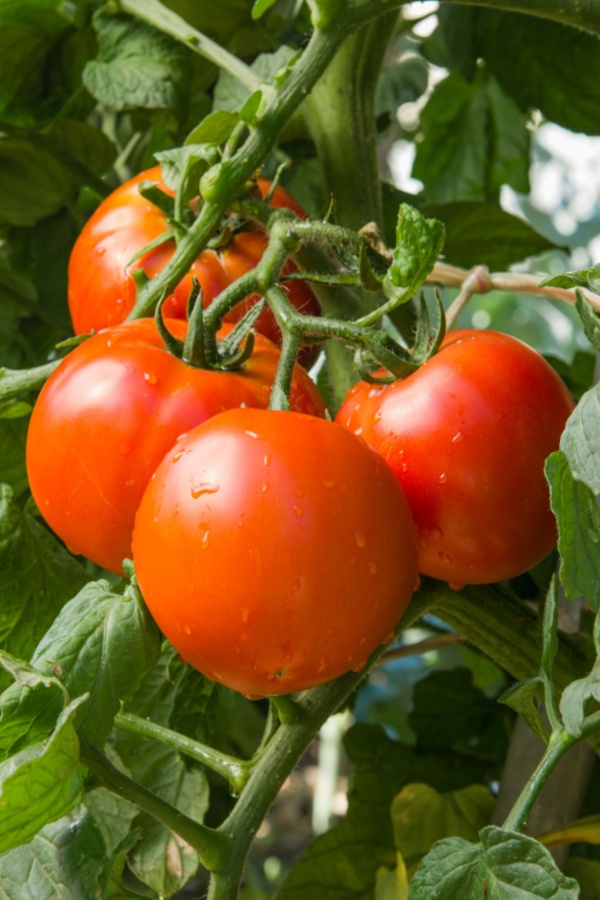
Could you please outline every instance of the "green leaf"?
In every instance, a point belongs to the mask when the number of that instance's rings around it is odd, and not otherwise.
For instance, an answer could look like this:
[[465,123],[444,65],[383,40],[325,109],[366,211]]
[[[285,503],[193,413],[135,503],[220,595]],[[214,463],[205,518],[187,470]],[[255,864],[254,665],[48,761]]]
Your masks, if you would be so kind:
[[600,295],[600,264],[588,268],[571,272],[566,272],[552,277],[541,282],[541,286],[552,286],[564,288],[584,287],[595,293]]
[[383,281],[383,290],[389,299],[401,297],[400,303],[411,298],[417,291],[435,264],[443,246],[444,238],[444,229],[442,224],[434,219],[425,219],[415,208],[403,203],[398,212],[396,232],[396,244],[391,265]]
[[0,882],[2,886],[2,895],[5,900],[94,900],[99,897],[99,876],[105,865],[105,848],[95,822],[82,808],[77,809],[53,823],[45,826],[29,843],[20,846],[0,856]]
[[62,607],[89,580],[85,570],[40,523],[14,505],[10,488],[0,485],[0,646],[22,659],[30,658],[38,642]]
[[0,134],[0,218],[9,224],[25,227],[33,225],[40,219],[58,212],[71,198],[78,183],[77,179],[67,166],[26,136]]
[[77,698],[59,716],[54,732],[48,741],[30,745],[0,765],[0,853],[31,840],[43,826],[60,818],[76,806],[82,795],[82,785],[78,762],[79,747],[73,721],[77,711],[84,698]]
[[542,640],[541,675],[547,682],[551,682],[553,668],[558,648],[558,602],[556,578],[553,575],[544,603],[542,629]]
[[576,289],[576,308],[581,320],[586,335],[592,346],[597,353],[600,353],[600,317],[591,304],[580,289]]
[[112,729],[113,721],[122,701],[133,693],[144,675],[159,659],[162,637],[134,585],[128,586],[123,593],[114,591],[107,581],[90,582],[63,608],[36,648],[30,664],[44,674],[57,674],[71,697],[88,691],[89,698],[79,712],[77,725],[80,735],[96,746],[101,747]]
[[397,855],[397,864],[395,870],[390,870],[382,867],[376,872],[375,891],[374,900],[408,900],[409,892],[409,884],[406,869],[402,856],[399,852]]
[[405,787],[394,799],[391,809],[395,843],[405,862],[409,875],[436,842],[446,837],[462,837],[469,841],[477,841],[479,831],[489,823],[496,800],[486,786],[474,785],[455,791],[440,793],[425,784],[412,784]]
[[179,109],[183,104],[188,73],[186,52],[181,45],[168,36],[138,20],[122,16],[113,16],[98,10],[93,20],[98,37],[98,57],[87,63],[83,71],[82,79],[85,86],[100,103],[117,112],[135,109],[139,107],[149,109]]
[[66,695],[64,689],[57,678],[45,676],[30,666],[0,652],[0,661],[5,669],[10,673],[16,682],[0,695],[0,762],[30,745],[47,739],[56,726],[57,721],[65,705]]
[[242,107],[239,114],[240,119],[250,126],[255,125],[258,111],[262,102],[263,92],[259,90],[251,94]]
[[589,487],[596,496],[600,494],[600,384],[595,384],[581,399],[568,421],[560,442],[560,448],[567,458],[573,477]]
[[460,201],[438,205],[425,205],[422,210],[424,214],[440,220],[445,228],[444,258],[452,264],[468,268],[478,263],[484,263],[493,271],[502,271],[515,263],[553,248],[554,244],[534,230],[528,223],[496,206],[480,202]]
[[[221,70],[214,90],[213,109],[218,110],[224,110],[237,114],[250,97],[250,91],[236,78],[228,72]],[[265,84],[271,85],[282,71],[286,71],[288,65],[292,64],[297,55],[297,50],[282,43],[274,53],[262,53],[251,63],[251,68]]]
[[255,0],[254,4],[252,8],[252,19],[257,20],[262,17],[267,10],[277,1],[275,0]]
[[481,832],[481,844],[473,844],[460,837],[446,839],[437,843],[422,862],[411,883],[410,900],[463,900],[480,897],[489,900],[507,900],[511,897],[523,896],[531,900],[578,900],[579,888],[576,882],[561,873],[549,852],[533,838],[489,826]]
[[597,88],[600,78],[600,58],[598,38],[591,34],[542,18],[490,10],[480,10],[476,22],[477,54],[484,59],[506,92],[517,101],[522,110],[539,109],[546,118],[570,130],[593,135],[600,135],[600,99]]
[[560,702],[560,709],[565,727],[569,734],[575,737],[581,736],[588,703],[592,700],[600,701],[600,659],[597,659],[590,673],[586,677],[573,681],[564,689]]
[[188,136],[185,143],[192,144],[200,144],[207,143],[216,145],[225,142],[229,137],[239,121],[239,114],[230,112],[223,110],[216,110],[208,115]]
[[346,734],[345,744],[348,755],[354,766],[354,773],[349,792],[349,809],[343,822],[315,840],[287,877],[278,894],[278,900],[312,900],[316,897],[338,897],[344,900],[363,900],[371,895],[378,869],[382,866],[389,868],[396,864],[396,853],[389,810],[393,799],[406,785],[416,782],[425,783],[441,792],[469,786],[478,777],[486,777],[471,756],[468,763],[446,747],[438,753],[425,750],[414,751],[406,745],[390,740],[380,727],[358,724]]
[[29,118],[34,106],[43,92],[48,78],[48,62],[58,40],[71,25],[63,9],[63,3],[58,0],[4,0],[0,6],[0,115],[11,118]]
[[565,875],[576,879],[580,886],[581,892],[579,900],[600,900],[600,861],[578,857],[571,856],[568,860],[565,867]]
[[525,681],[520,681],[513,685],[498,698],[500,702],[508,706],[520,715],[538,737],[547,745],[549,737],[541,715],[538,703],[543,682],[540,677]]
[[559,531],[558,547],[560,554],[560,577],[568,600],[575,600],[582,596],[596,612],[600,607],[600,555],[598,551],[600,540],[600,511],[595,497],[590,488],[573,477],[568,460],[564,453],[557,451],[546,461],[546,476],[550,486],[551,507],[556,517]]
[[61,145],[77,160],[95,173],[102,175],[108,170],[114,161],[117,154],[115,146],[103,132],[88,123],[69,118],[60,120],[52,129],[52,140]]
[[[0,482],[11,486],[14,496],[18,497],[28,489],[28,482],[25,461],[25,448],[28,425],[28,418],[15,418],[10,417],[0,419]],[[0,584],[2,576],[0,567]],[[3,628],[0,623],[0,633]]]
[[481,70],[473,82],[467,82],[459,73],[453,73],[437,84],[422,114],[423,139],[418,146],[412,174],[426,185],[424,193],[427,202],[439,204],[457,201],[479,201],[498,204],[501,185],[508,183],[517,191],[527,193],[529,189],[528,173],[530,136],[526,126],[526,118],[502,91],[495,80]]

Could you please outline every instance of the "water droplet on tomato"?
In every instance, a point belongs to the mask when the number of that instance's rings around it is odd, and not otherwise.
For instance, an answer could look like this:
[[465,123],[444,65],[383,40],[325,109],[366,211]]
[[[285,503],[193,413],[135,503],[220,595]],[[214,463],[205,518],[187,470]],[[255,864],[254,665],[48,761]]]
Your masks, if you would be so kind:
[[430,537],[435,540],[439,540],[443,537],[443,533],[441,529],[436,525],[432,525],[429,531]]
[[246,434],[254,439],[258,439],[258,434],[257,434],[254,432],[248,430],[244,430]]
[[369,561],[368,564],[368,570],[371,575],[376,575],[378,570],[377,564],[373,561]]
[[387,645],[387,644],[391,643],[394,638],[394,631],[392,631],[386,635],[382,640],[382,644]]
[[98,257],[102,257],[105,253],[106,252],[106,248],[102,246],[98,247],[97,247],[95,252]]
[[408,471],[408,465],[406,462],[402,462],[401,465],[401,471],[405,473],[406,472]]
[[440,561],[446,564],[448,564],[452,562],[452,560],[448,553],[444,551],[438,551],[438,557]]
[[363,533],[359,531],[355,531],[355,542],[357,547],[362,548],[366,547],[366,539]]
[[319,665],[316,671],[316,675],[321,673],[325,670],[326,666],[326,660],[323,658],[320,659]]
[[452,591],[460,591],[465,587],[464,583],[462,583],[448,582],[448,585]]
[[464,437],[463,433],[459,431],[460,432],[457,432],[452,439],[451,443],[456,443],[461,442],[464,438]]
[[184,627],[184,631],[187,636],[188,634],[188,636],[192,634],[192,630],[189,624],[186,624]]
[[322,482],[324,487],[330,488],[335,486],[335,481],[331,479],[327,478],[323,478]]
[[361,435],[363,431],[363,427],[361,426],[360,426],[354,430],[354,432],[356,436],[360,436]]
[[352,666],[352,671],[357,673],[362,671],[366,665],[367,659],[364,659]]
[[156,385],[158,381],[156,374],[152,372],[144,372],[144,378],[147,383],[152,386]]
[[415,591],[419,590],[421,586],[421,579],[419,574],[418,573],[414,584],[413,589]]
[[184,454],[184,450],[180,450],[174,454],[172,458],[172,462],[175,463],[180,459],[181,459]]
[[202,534],[200,541],[200,545],[203,550],[207,548],[209,543],[210,534],[207,528]]
[[247,699],[251,701],[255,701],[262,700],[264,695],[258,694],[244,694],[243,696]]
[[192,498],[196,499],[205,494],[213,494],[219,491],[220,486],[213,482],[199,482],[191,487],[191,494]]
[[264,482],[266,483],[263,484],[262,491],[263,493],[267,493],[269,491],[270,487],[269,483]]
[[447,481],[447,474],[445,473],[441,473],[439,477],[439,482],[442,483],[446,483]]
[[249,618],[249,609],[247,608],[242,608],[240,612],[241,612],[241,620],[243,623],[247,623]]
[[304,510],[302,506],[298,504],[294,504],[293,509],[295,514],[297,518],[299,518],[303,516]]
[[120,455],[125,456],[129,454],[132,448],[131,445],[125,442],[121,442],[118,446],[118,451]]
[[106,341],[106,347],[108,348],[112,347],[112,340],[108,339]]
[[269,454],[265,454],[263,459],[264,463],[265,466],[269,466],[269,465],[271,461],[271,455]]

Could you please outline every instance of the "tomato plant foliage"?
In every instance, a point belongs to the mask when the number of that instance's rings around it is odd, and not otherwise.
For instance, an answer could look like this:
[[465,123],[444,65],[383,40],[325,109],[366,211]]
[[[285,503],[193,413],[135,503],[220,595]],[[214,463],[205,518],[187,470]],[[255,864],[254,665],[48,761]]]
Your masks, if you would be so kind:
[[[598,747],[600,443],[596,354],[600,351],[600,271],[593,258],[593,213],[566,238],[542,212],[517,217],[505,201],[535,188],[544,127],[600,135],[600,14],[596,1],[440,3],[434,11],[397,0],[226,0],[219,4],[181,0],[25,0],[0,4],[0,883],[7,898],[185,897],[371,900],[598,897]],[[307,786],[317,761],[312,834],[305,815],[289,826],[291,772]],[[345,815],[319,807],[327,778],[331,796],[345,783],[327,761],[331,746],[348,784]],[[395,167],[414,157],[410,183]]]

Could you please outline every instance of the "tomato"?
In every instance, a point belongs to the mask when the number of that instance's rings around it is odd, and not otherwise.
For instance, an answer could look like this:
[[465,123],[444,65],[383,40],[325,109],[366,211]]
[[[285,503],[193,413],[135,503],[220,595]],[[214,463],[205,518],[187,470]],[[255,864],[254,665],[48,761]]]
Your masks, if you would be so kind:
[[139,584],[152,616],[183,659],[214,680],[253,697],[295,692],[329,680],[352,668],[359,669],[376,646],[390,639],[413,591],[417,577],[415,527],[404,495],[388,465],[360,439],[332,422],[292,412],[238,409],[224,412],[189,432],[175,445],[152,476],[137,513],[133,539],[133,555]]
[[[151,181],[172,195],[161,179],[161,169],[157,166],[142,173],[119,187],[101,203],[85,225],[74,246],[69,262],[68,301],[75,334],[84,334],[123,322],[133,308],[137,290],[131,272],[141,269],[151,278],[161,272],[175,253],[175,241],[169,241],[150,251],[130,265],[130,260],[147,245],[165,232],[168,226],[165,215],[139,193],[139,185],[144,181]],[[267,245],[267,233],[257,227],[236,233],[227,247],[218,250],[208,249],[202,251],[192,268],[165,303],[164,312],[166,317],[185,318],[188,298],[191,290],[191,278],[194,274],[202,287],[204,306],[208,305],[221,291],[241,275],[255,267]],[[283,286],[296,309],[311,314],[319,314],[318,303],[309,286],[303,281],[290,281]],[[257,330],[276,342],[280,339],[280,332],[272,312],[267,307],[254,325]],[[274,207],[286,207],[305,218],[305,213],[285,190],[278,186],[271,202]],[[227,317],[227,321],[237,321],[250,304],[259,299],[254,295]],[[258,178],[258,186],[264,197],[271,183]],[[284,269],[286,274],[296,269],[290,261]]]
[[[81,554],[110,571],[122,573],[122,560],[131,556],[131,536],[135,513],[145,486],[158,463],[183,432],[225,409],[238,406],[267,407],[280,352],[267,338],[257,334],[254,353],[237,372],[208,371],[188,366],[167,351],[152,319],[139,319],[101,332],[72,351],[44,386],[33,411],[27,439],[26,458],[32,494],[47,523],[75,553]],[[323,401],[304,368],[297,366],[290,400],[293,409],[312,415],[323,414]],[[170,319],[168,328],[181,339],[187,328],[187,323]],[[228,333],[233,326],[225,326],[222,334]]]
[[539,354],[513,337],[491,331],[457,330],[447,334],[441,350],[415,373],[388,386],[375,386],[361,382],[350,391],[335,420],[361,436],[387,460],[405,491],[419,531],[419,571],[455,585],[485,583],[509,579],[529,569],[552,551],[557,539],[544,472],[545,457],[558,448],[560,436],[574,403],[559,377]]

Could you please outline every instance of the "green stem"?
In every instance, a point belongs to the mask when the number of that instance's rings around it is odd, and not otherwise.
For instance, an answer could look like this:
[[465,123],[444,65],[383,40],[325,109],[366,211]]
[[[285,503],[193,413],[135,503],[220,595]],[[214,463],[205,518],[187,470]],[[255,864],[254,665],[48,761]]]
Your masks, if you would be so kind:
[[377,135],[375,119],[375,100],[377,83],[386,48],[398,17],[397,9],[362,26],[346,41],[314,88],[307,102],[306,121],[324,169],[327,188],[336,201],[336,217],[341,224],[357,229],[372,221],[383,228],[383,215],[381,186],[377,156]]
[[236,793],[240,792],[247,781],[254,762],[240,760],[220,752],[165,727],[129,713],[124,712],[117,715],[115,719],[115,725],[119,728],[167,745],[177,750],[186,756],[199,762],[226,779]]
[[80,740],[80,759],[99,784],[133,803],[183,839],[196,850],[202,863],[207,869],[211,870],[220,864],[224,848],[224,839],[218,832],[190,818],[150,791],[124,774],[111,764],[103,754],[85,741]]
[[[292,701],[277,697],[276,703],[279,711],[283,710],[282,723],[264,748],[235,807],[217,831],[227,844],[227,851],[212,874],[208,900],[236,900],[247,853],[258,829],[282,785],[324,723],[358,686],[369,670],[387,648],[382,645],[372,655],[362,673],[350,672],[331,682],[301,693]],[[408,628],[429,609],[432,600],[423,596],[413,598],[402,619],[399,628]]]
[[141,19],[158,28],[165,33],[185,44],[192,50],[232,75],[252,93],[261,87],[261,81],[254,71],[241,60],[227,51],[223,47],[192,27],[187,21],[156,0],[119,0],[119,5],[122,11]]
[[0,401],[4,401],[20,395],[29,391],[40,389],[60,364],[62,360],[56,360],[37,367],[24,370],[13,370],[5,368],[0,369]]
[[562,729],[553,733],[547,748],[540,762],[530,778],[503,825],[503,829],[511,831],[520,831],[524,828],[532,808],[553,770],[564,755],[578,740]]
[[[171,261],[161,272],[139,291],[137,301],[129,317],[134,318],[150,314],[163,291],[169,293],[185,274],[216,228],[230,201],[243,190],[244,185],[262,163],[283,127],[319,78],[352,27],[352,22],[343,16],[327,32],[315,31],[305,50],[288,77],[270,97],[256,126],[251,128],[247,139],[232,158],[217,167],[209,195],[193,225],[181,240]],[[123,0],[123,7],[134,13],[141,6],[145,10],[156,7],[156,0],[152,0],[152,7],[143,0]],[[151,21],[153,17],[146,15],[146,20]]]

